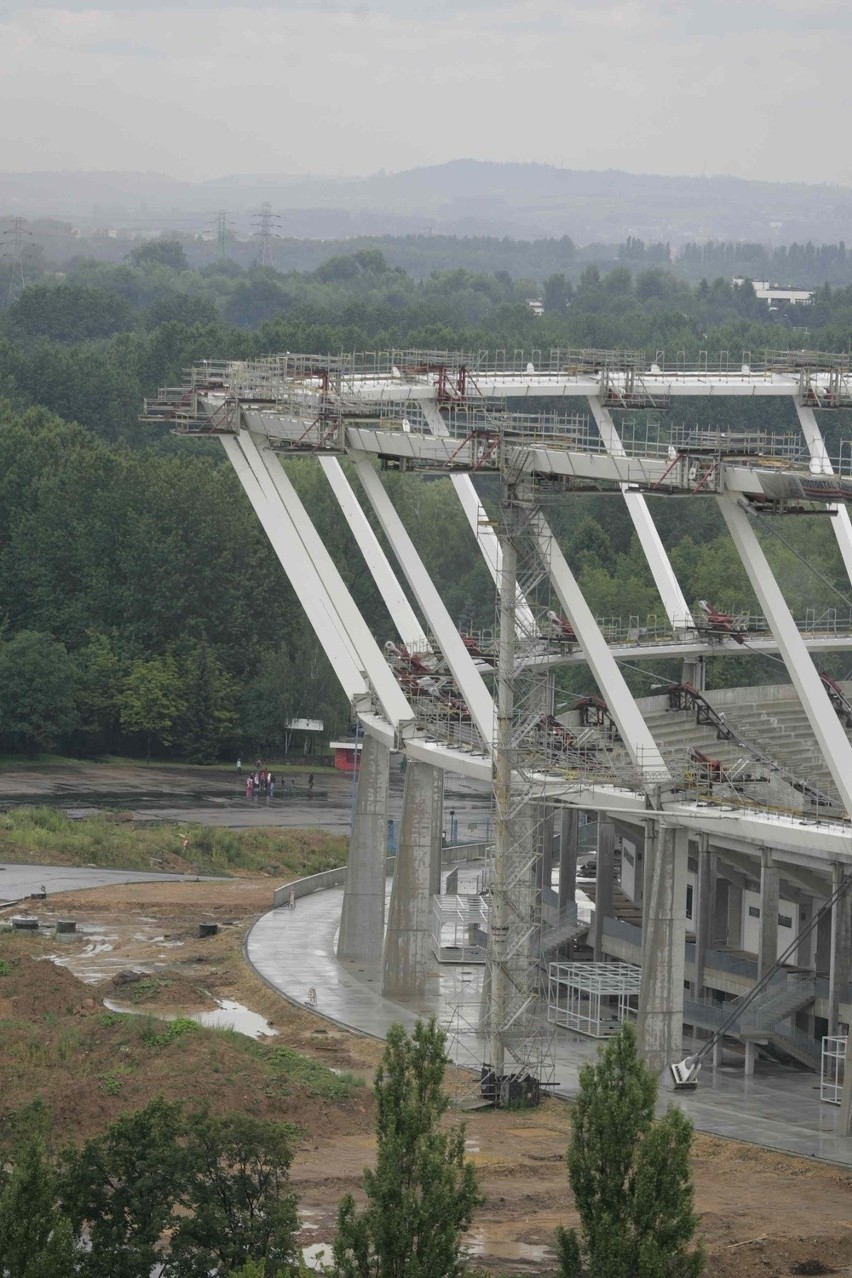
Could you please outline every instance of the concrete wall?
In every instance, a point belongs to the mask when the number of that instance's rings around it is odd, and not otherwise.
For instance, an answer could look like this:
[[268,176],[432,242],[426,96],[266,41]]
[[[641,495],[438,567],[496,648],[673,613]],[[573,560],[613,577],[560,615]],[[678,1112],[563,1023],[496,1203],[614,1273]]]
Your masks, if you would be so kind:
[[[743,913],[742,936],[738,946],[736,938],[729,937],[728,944],[742,949],[749,953],[757,954],[759,947],[760,919],[761,900],[759,892],[744,890],[743,895]],[[798,934],[799,926],[799,907],[797,903],[786,899],[779,899],[779,918],[791,919],[791,927],[779,922],[777,952],[776,957],[783,953]],[[752,914],[755,909],[758,914]]]
[[[288,906],[291,889],[297,899],[328,888],[342,886],[345,880],[346,865],[292,881],[275,889],[273,895],[273,908]],[[386,861],[386,874],[392,876],[396,859],[392,857]]]

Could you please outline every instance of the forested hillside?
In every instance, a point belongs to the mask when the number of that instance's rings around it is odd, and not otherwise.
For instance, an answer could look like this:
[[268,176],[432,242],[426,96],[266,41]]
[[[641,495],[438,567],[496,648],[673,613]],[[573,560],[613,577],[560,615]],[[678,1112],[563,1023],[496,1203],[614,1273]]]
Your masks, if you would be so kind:
[[[574,285],[559,272],[546,280],[543,317],[530,312],[533,282],[455,269],[415,280],[372,249],[338,255],[307,273],[242,268],[226,262],[193,271],[176,243],[154,240],[118,266],[79,259],[60,279],[49,273],[12,300],[0,323],[0,744],[4,749],[157,754],[197,760],[282,747],[288,717],[323,716],[331,733],[344,729],[349,718],[326,660],[317,650],[291,589],[217,444],[180,439],[139,421],[142,401],[198,358],[240,358],[274,350],[323,352],[394,347],[537,352],[554,347],[617,347],[675,354],[727,351],[733,361],[769,349],[849,350],[852,333],[852,288],[821,288],[811,308],[770,314],[748,284],[738,289],[722,278],[690,286],[661,267],[586,269]],[[596,611],[603,616],[644,616],[661,610],[620,499],[587,497],[560,504],[552,519]],[[491,586],[448,482],[398,475],[386,480],[455,617],[467,624],[491,624],[494,604]],[[735,609],[753,606],[745,577],[721,530],[713,502],[655,501],[655,514],[688,597]],[[828,519],[801,521],[766,546],[780,564],[793,609],[849,607]],[[352,546],[318,466],[297,460],[288,469],[380,641],[393,633],[366,568]],[[797,425],[790,403],[706,401],[672,409],[673,419],[794,431]],[[731,659],[714,663],[714,681],[732,683],[776,675],[769,665]],[[852,431],[846,414],[822,420],[831,442]],[[565,689],[588,687],[586,674],[564,675]],[[654,677],[630,672],[637,688],[647,691]]]

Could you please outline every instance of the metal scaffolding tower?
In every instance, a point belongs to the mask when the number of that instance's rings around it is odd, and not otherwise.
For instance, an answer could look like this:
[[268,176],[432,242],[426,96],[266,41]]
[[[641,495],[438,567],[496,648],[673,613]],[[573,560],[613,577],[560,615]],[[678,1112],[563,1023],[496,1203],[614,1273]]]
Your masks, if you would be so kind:
[[[550,680],[545,670],[518,662],[517,655],[541,633],[531,603],[548,574],[538,551],[533,522],[536,509],[535,486],[521,477],[504,479],[499,534],[501,552],[494,778],[495,841],[488,877],[491,903],[489,940],[483,996],[483,1027],[488,1033],[488,1058],[482,1065],[481,1095],[497,1104],[537,1101],[542,1087],[553,1083],[554,1071],[552,1032],[547,1021],[544,993],[545,969],[542,952],[544,880],[540,832],[543,813],[543,775],[539,766],[530,767],[534,756],[539,764],[541,743],[547,743],[551,712]],[[518,606],[519,594],[525,601],[522,615],[528,617],[531,633],[524,633]]]

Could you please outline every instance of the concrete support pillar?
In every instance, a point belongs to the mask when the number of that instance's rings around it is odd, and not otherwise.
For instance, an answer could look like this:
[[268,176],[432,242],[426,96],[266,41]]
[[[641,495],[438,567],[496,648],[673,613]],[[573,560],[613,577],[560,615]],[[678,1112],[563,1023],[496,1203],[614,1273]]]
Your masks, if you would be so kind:
[[683,661],[682,667],[682,682],[690,685],[700,692],[704,692],[706,687],[706,665],[704,656],[700,655]]
[[425,991],[429,971],[434,967],[431,939],[432,913],[432,898],[440,891],[443,771],[423,762],[411,762],[406,772],[399,844],[389,908],[383,967],[383,994],[393,997],[416,997]]
[[682,1056],[686,918],[685,913],[688,854],[688,836],[685,830],[663,827],[657,840],[650,872],[646,876],[648,896],[644,913],[644,939],[638,1022],[638,1045],[646,1062],[656,1075]]
[[650,896],[650,881],[654,865],[656,861],[658,844],[661,830],[659,823],[655,821],[648,821],[645,826],[645,834],[642,861],[642,890],[641,894],[642,916],[642,937],[641,956],[644,964],[646,952],[646,938],[648,934],[648,920],[647,913]]
[[712,1054],[712,1067],[714,1071],[722,1066],[722,1053],[723,1049],[722,1044],[722,1039],[718,1039],[713,1043]]
[[576,885],[579,824],[579,812],[577,808],[562,807],[560,811],[559,893],[559,908],[561,912],[571,902],[576,901]]
[[713,929],[715,914],[715,898],[717,874],[717,857],[709,852],[709,840],[707,835],[701,835],[699,839],[697,868],[696,899],[693,909],[696,941],[695,946],[695,998],[700,999],[703,992],[706,954],[714,938]]
[[815,961],[816,939],[813,932],[803,938],[802,934],[813,918],[815,911],[814,897],[805,897],[800,903],[798,908],[799,928],[799,941],[796,953],[796,962],[799,967],[815,971]]
[[758,957],[758,979],[762,978],[776,961],[778,956],[778,930],[780,883],[780,873],[772,861],[769,853],[764,852],[762,856],[760,885],[761,891],[759,942]]
[[743,890],[741,886],[729,881],[728,890],[727,931],[727,945],[733,949],[742,949],[743,943]]
[[746,1076],[752,1076],[754,1073],[757,1050],[757,1046],[755,1042],[751,1040],[747,1040],[744,1045],[745,1050],[744,1057],[744,1071]]
[[592,938],[594,962],[603,962],[603,929],[604,919],[612,916],[614,867],[615,827],[612,823],[599,819],[597,830],[597,851],[595,909]]
[[390,753],[388,748],[367,733],[363,739],[356,791],[354,820],[351,835],[337,953],[339,960],[381,961],[384,925],[387,819]]
[[[828,1010],[828,1036],[836,1036],[839,1032],[839,1007],[850,978],[850,963],[852,959],[852,900],[848,888],[834,903],[831,912],[830,955]],[[832,892],[836,891],[844,876],[844,867],[836,863],[833,867]]]

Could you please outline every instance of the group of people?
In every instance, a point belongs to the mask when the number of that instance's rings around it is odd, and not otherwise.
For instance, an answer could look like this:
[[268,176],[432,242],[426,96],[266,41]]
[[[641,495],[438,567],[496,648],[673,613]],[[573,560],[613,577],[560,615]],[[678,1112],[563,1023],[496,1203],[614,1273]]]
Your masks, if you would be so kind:
[[[281,777],[277,783],[272,772],[264,767],[258,759],[255,770],[248,773],[246,777],[245,786],[246,797],[251,799],[262,794],[270,799],[274,798],[276,785],[280,785],[283,794],[286,785],[285,778]],[[309,796],[313,796],[314,778],[312,772],[307,779]],[[236,769],[238,776],[242,774],[242,766],[241,759],[237,758]],[[291,778],[291,787],[295,792],[295,779]]]
[[258,795],[264,795],[274,799],[275,789],[275,778],[271,771],[258,767],[253,773],[249,773],[246,778],[246,797],[250,799]]

